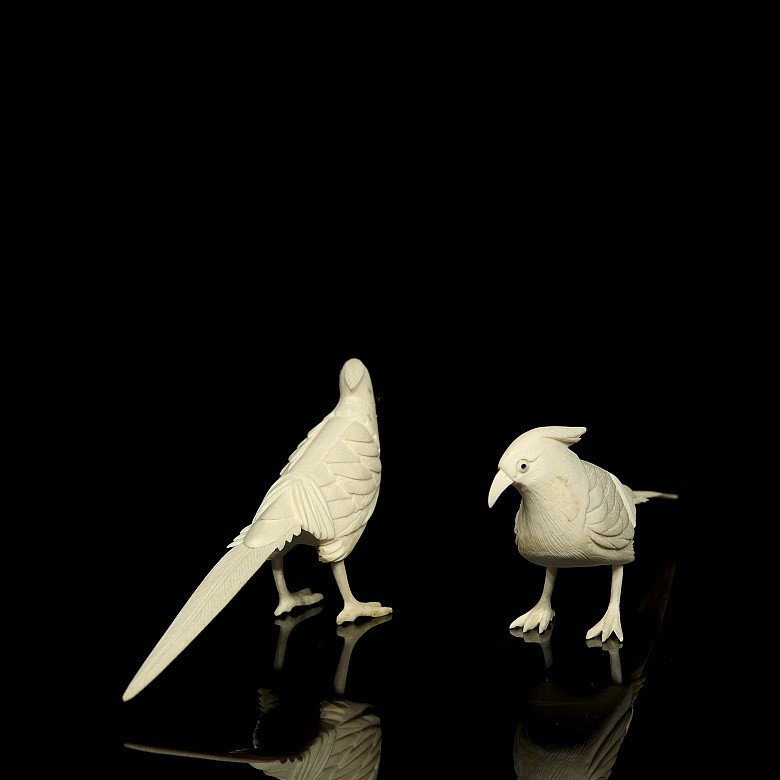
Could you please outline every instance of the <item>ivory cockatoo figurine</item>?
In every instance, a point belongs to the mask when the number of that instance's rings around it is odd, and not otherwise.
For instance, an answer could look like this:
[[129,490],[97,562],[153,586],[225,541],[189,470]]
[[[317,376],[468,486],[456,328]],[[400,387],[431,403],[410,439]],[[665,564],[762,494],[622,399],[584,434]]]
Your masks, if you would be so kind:
[[489,489],[488,506],[492,507],[501,493],[512,484],[521,494],[521,503],[515,518],[515,539],[520,554],[531,562],[546,568],[543,590],[537,605],[510,623],[510,629],[521,628],[524,632],[537,627],[540,633],[547,629],[554,616],[551,599],[557,571],[561,568],[608,565],[612,567],[611,592],[606,614],[586,633],[586,640],[599,636],[603,642],[613,633],[623,642],[620,607],[624,565],[634,560],[635,505],[654,497],[677,498],[677,494],[632,490],[606,469],[580,459],[570,448],[587,430],[583,427],[548,426],[531,429],[514,440],[500,458],[498,471]]
[[372,382],[366,366],[355,358],[345,361],[339,375],[339,399],[337,405],[299,444],[264,497],[251,523],[243,528],[188,600],[142,665],[122,695],[125,701],[134,697],[164,670],[216,616],[268,559],[280,600],[274,614],[278,616],[298,606],[311,605],[324,597],[307,589],[290,593],[284,580],[283,557],[297,544],[316,546],[320,562],[330,564],[344,604],[336,619],[338,625],[362,617],[380,617],[391,613],[393,609],[378,602],[361,602],[352,595],[345,567],[345,560],[355,547],[376,507],[381,477],[380,447]]

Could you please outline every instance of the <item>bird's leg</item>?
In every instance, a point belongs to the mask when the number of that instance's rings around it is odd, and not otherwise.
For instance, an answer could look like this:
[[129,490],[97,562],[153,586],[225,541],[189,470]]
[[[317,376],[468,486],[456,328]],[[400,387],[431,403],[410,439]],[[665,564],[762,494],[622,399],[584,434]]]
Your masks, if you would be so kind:
[[279,595],[279,602],[274,614],[278,616],[293,609],[298,606],[306,606],[323,600],[323,595],[319,593],[312,593],[310,589],[306,588],[296,592],[290,592],[287,587],[283,569],[283,556],[278,556],[271,560],[274,581]]
[[510,629],[521,628],[524,632],[538,627],[540,635],[547,629],[555,614],[551,604],[551,599],[557,571],[557,567],[546,567],[545,578],[542,594],[538,602],[532,609],[515,619],[510,625]]
[[623,634],[620,617],[620,604],[623,576],[623,564],[612,566],[611,591],[607,610],[603,618],[587,632],[586,639],[590,639],[600,635],[602,642],[606,641],[612,632],[616,635],[619,641],[623,642]]
[[333,562],[332,567],[333,574],[344,602],[344,609],[338,614],[336,621],[338,625],[355,620],[359,617],[378,617],[390,614],[393,608],[383,606],[378,602],[360,602],[352,594],[348,581],[344,561]]

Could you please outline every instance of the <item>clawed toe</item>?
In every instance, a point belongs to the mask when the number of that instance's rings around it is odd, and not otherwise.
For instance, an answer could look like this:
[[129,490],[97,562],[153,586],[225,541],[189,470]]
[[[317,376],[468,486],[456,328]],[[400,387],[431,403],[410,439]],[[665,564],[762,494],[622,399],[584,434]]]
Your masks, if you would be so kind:
[[623,633],[619,614],[612,615],[608,612],[601,621],[600,621],[589,630],[586,635],[586,640],[593,639],[599,637],[602,642],[606,642],[613,633],[621,643],[623,641]]
[[555,614],[554,610],[547,607],[540,607],[538,605],[514,620],[510,625],[510,630],[515,629],[520,629],[524,632],[537,628],[540,634],[547,630],[553,620]]

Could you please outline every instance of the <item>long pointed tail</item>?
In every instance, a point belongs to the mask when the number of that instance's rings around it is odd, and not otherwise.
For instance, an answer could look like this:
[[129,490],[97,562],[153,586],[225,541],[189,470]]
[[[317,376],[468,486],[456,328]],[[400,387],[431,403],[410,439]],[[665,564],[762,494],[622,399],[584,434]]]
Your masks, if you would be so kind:
[[239,591],[266,561],[271,550],[267,548],[259,549],[241,545],[231,548],[216,564],[188,600],[142,665],[121,697],[126,701],[134,697],[164,670],[201,632]]
[[632,490],[635,503],[640,503],[645,502],[651,498],[657,497],[671,499],[676,499],[680,496],[676,494],[653,491]]

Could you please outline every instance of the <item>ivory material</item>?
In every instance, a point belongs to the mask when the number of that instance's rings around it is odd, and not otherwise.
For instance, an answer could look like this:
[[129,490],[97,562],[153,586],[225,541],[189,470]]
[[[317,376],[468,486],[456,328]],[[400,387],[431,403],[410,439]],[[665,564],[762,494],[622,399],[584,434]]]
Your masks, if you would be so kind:
[[624,565],[634,560],[634,534],[636,523],[636,505],[654,497],[677,498],[677,494],[632,490],[606,469],[580,459],[570,448],[587,430],[583,427],[548,426],[530,429],[514,440],[501,457],[488,496],[488,506],[492,507],[506,488],[513,485],[521,494],[521,503],[515,517],[515,537],[518,550],[528,561],[546,568],[543,590],[538,603],[511,623],[510,629],[545,631],[553,620],[552,594],[558,568],[609,565],[612,570],[610,599],[604,617],[587,632],[586,639],[598,637],[605,642],[613,632],[622,643],[623,633],[620,617],[620,602]]
[[135,675],[121,698],[126,701],[134,697],[162,672],[221,611],[267,560],[271,560],[274,580],[279,596],[275,616],[318,602],[324,597],[307,589],[290,593],[284,579],[283,558],[297,543],[316,547],[320,562],[331,564],[343,601],[343,608],[335,620],[338,625],[364,617],[381,617],[393,611],[378,602],[361,602],[351,593],[344,561],[355,547],[376,507],[381,477],[380,447],[372,382],[366,366],[355,358],[345,361],[339,375],[339,399],[334,409],[300,443],[267,492],[251,523],[243,528],[182,608]]

